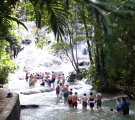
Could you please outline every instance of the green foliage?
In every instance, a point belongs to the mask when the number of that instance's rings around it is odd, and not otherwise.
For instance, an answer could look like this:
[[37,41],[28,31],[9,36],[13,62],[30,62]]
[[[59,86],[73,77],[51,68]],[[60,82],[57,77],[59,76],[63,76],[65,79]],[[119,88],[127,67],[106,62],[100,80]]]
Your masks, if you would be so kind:
[[19,18],[21,19],[19,20],[27,21],[25,20],[31,21],[35,20],[35,15],[34,8],[31,2],[19,2],[16,6],[14,13],[15,12],[14,14]]
[[[5,83],[8,77],[8,75],[11,71],[12,73],[14,69],[14,64],[12,60],[10,58],[11,53],[12,55],[12,51],[15,46],[18,46],[18,43],[15,36],[16,36],[13,31],[13,21],[17,23],[18,25],[20,24],[26,28],[27,29],[23,23],[16,18],[12,16],[14,16],[14,15],[13,11],[18,0],[12,0],[14,1],[8,0],[9,1],[5,0],[1,0],[0,5],[0,83]],[[5,50],[5,49],[7,46],[10,46],[11,50],[8,54]]]
[[99,90],[100,88],[101,90],[102,82],[100,78],[100,76],[98,76],[95,68],[94,64],[90,66],[89,69],[85,69],[82,73],[85,78],[90,79],[92,80],[92,84],[94,88]]
[[42,38],[40,37],[38,41],[36,43],[37,47],[43,49],[43,47],[47,45],[47,43],[44,38],[43,36]]
[[59,52],[69,51],[70,49],[70,45],[68,43],[64,42],[59,42],[54,44],[51,46],[51,50],[52,48],[56,53]]
[[9,73],[14,71],[14,64],[12,60],[10,58],[10,54],[7,54],[6,50],[5,52],[5,47],[3,46],[7,45],[7,43],[4,39],[2,42],[1,40],[0,47],[0,84],[5,84],[3,83],[7,82],[8,75]]

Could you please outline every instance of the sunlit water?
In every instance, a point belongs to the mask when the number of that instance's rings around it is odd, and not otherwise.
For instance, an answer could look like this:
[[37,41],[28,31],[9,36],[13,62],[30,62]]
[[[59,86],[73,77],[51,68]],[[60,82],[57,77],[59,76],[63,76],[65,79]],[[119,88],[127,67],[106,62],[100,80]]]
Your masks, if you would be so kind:
[[[55,91],[41,93],[40,89],[41,90],[48,89],[47,85],[44,87],[40,86],[41,80],[37,81],[36,85],[33,87],[29,87],[28,83],[25,80],[25,73],[23,69],[25,67],[30,73],[39,72],[45,72],[45,71],[49,72],[53,71],[58,72],[63,72],[67,76],[69,72],[71,72],[73,69],[71,65],[68,61],[64,60],[62,60],[59,58],[48,53],[46,46],[43,50],[38,49],[35,45],[33,41],[29,46],[25,46],[25,49],[21,52],[20,52],[15,60],[16,65],[19,66],[19,69],[9,76],[9,82],[8,86],[10,90],[19,93],[21,105],[33,105],[31,104],[39,105],[39,108],[31,109],[33,108],[26,109],[22,109],[21,112],[21,120],[135,120],[135,103],[134,101],[130,101],[131,105],[130,106],[130,115],[125,116],[121,115],[113,114],[115,113],[110,112],[110,108],[114,108],[115,110],[115,101],[111,101],[107,100],[112,98],[117,95],[109,95],[103,94],[103,102],[102,109],[97,110],[95,105],[94,110],[95,111],[90,111],[90,109],[88,105],[87,110],[82,110],[82,106],[81,103],[78,103],[78,108],[76,109],[72,109],[63,103],[63,99],[57,101]],[[87,94],[88,97],[92,87],[91,85],[87,85],[84,81],[77,81],[73,84],[65,83],[70,85],[68,86],[73,89],[73,92],[78,92],[78,95],[80,99],[84,93],[88,93]],[[29,92],[31,91],[36,93],[28,95],[20,94],[22,92]],[[88,56],[83,56],[80,52],[79,58],[80,56],[80,59],[88,59]]]

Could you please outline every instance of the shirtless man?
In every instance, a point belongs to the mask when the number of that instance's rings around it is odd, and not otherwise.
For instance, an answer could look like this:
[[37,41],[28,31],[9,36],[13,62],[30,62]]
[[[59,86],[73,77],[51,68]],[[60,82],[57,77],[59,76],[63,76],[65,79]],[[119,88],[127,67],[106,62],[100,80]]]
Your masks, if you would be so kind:
[[70,92],[68,98],[68,103],[69,107],[72,107],[72,92]]
[[77,103],[78,99],[77,92],[74,92],[76,93],[72,95],[72,106],[73,108],[77,108]]
[[62,93],[63,91],[64,100],[64,104],[66,104],[68,99],[68,85],[64,86],[63,85]]

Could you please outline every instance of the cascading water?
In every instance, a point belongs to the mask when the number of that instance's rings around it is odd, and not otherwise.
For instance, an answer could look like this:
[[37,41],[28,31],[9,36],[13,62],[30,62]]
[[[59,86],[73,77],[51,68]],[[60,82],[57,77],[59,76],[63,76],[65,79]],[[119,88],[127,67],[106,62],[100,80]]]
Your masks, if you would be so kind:
[[[55,91],[46,92],[42,92],[42,90],[46,89],[47,87],[40,86],[41,81],[39,80],[34,87],[29,87],[28,83],[24,80],[25,76],[24,67],[31,73],[38,72],[45,72],[45,71],[49,72],[53,71],[58,72],[62,72],[66,74],[67,76],[68,72],[72,71],[73,69],[71,65],[68,61],[64,61],[57,57],[52,55],[47,51],[47,47],[46,47],[42,50],[37,48],[34,42],[34,40],[30,45],[26,46],[25,46],[24,50],[20,52],[15,60],[16,65],[18,65],[19,69],[9,76],[9,83],[8,85],[10,90],[19,93],[21,106],[22,105],[39,105],[39,107],[34,109],[30,108],[21,110],[21,120],[102,120],[130,120],[135,119],[135,112],[134,114],[135,109],[133,109],[135,105],[134,103],[130,111],[130,115],[128,116],[117,115],[110,112],[110,108],[115,106],[115,101],[109,102],[103,102],[103,106],[101,110],[97,110],[94,107],[94,111],[90,111],[89,105],[87,110],[83,112],[81,104],[79,104],[77,110],[69,108],[67,105],[64,105],[63,100],[57,101]],[[81,98],[83,94],[83,93],[87,93],[88,97],[91,90],[92,86],[87,84],[86,85],[84,81],[77,81],[73,84],[65,83],[68,84],[73,90],[73,92],[78,92],[78,96]],[[79,60],[88,60],[88,56],[86,48],[84,47],[84,43],[82,43],[77,47],[79,48],[81,52],[77,54],[79,54]],[[33,94],[28,95],[20,94],[23,92],[33,92]],[[107,97],[103,96],[103,101],[107,100]],[[31,27],[32,29],[33,24],[30,23],[25,25],[31,25],[30,29]],[[33,33],[29,33],[29,40],[32,35],[31,34]],[[35,37],[31,38],[32,39]]]

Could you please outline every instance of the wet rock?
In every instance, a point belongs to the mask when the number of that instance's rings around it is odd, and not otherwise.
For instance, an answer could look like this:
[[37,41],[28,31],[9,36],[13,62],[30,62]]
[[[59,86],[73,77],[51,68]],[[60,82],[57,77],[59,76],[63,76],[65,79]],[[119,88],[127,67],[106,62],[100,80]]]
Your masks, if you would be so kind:
[[52,43],[51,42],[51,40],[48,40],[48,44]]
[[26,95],[37,94],[38,93],[49,92],[53,91],[53,88],[48,88],[44,89],[35,90],[31,91],[33,90],[20,92],[20,94]]
[[79,74],[72,74],[68,76],[67,76],[66,80],[67,78],[67,82],[75,82],[77,80],[82,80],[82,74],[81,73]]
[[88,66],[89,65],[89,61],[80,61],[79,64],[79,66]]
[[0,84],[0,88],[3,88],[3,86],[4,85]]
[[48,88],[50,89],[41,89],[40,91],[41,93],[45,92],[49,92],[53,91],[53,88]]
[[69,75],[66,79],[67,79],[67,82],[75,82],[76,78],[76,75],[74,74]]
[[91,80],[90,78],[86,80],[85,83],[91,85],[92,85],[92,78]]
[[27,39],[23,40],[22,39],[22,44],[24,44],[29,45],[31,42],[31,40]]
[[84,48],[82,52],[83,55],[87,55],[88,52],[86,48]]
[[9,98],[13,96],[14,95],[10,92],[8,92],[6,97]]
[[21,109],[25,109],[32,108],[32,109],[39,108],[39,105],[32,104],[30,105],[21,105]]

